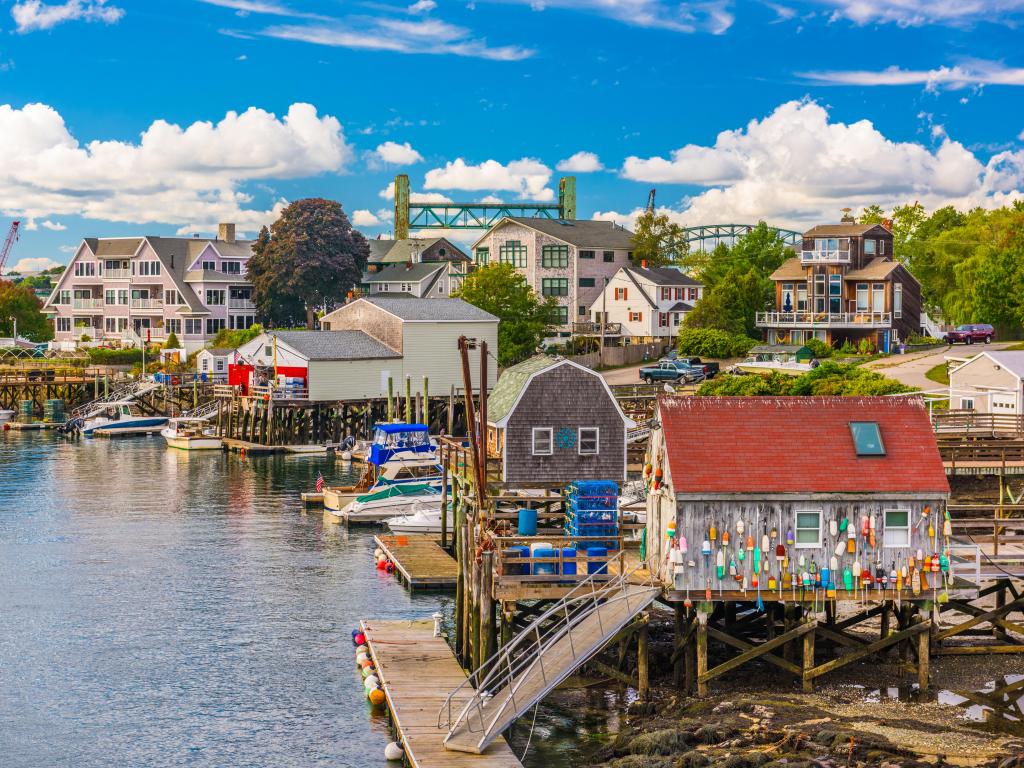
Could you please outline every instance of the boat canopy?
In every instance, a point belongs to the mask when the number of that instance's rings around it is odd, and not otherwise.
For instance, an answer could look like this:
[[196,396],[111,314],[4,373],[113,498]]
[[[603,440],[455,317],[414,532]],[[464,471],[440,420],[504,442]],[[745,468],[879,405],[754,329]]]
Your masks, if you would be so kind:
[[378,466],[382,465],[398,452],[431,453],[434,449],[430,441],[428,427],[423,424],[388,423],[376,425],[368,462]]
[[365,494],[357,497],[355,501],[363,503],[404,496],[415,495],[422,495],[435,492],[437,491],[428,484],[414,483],[410,483],[402,485],[391,485],[384,489]]

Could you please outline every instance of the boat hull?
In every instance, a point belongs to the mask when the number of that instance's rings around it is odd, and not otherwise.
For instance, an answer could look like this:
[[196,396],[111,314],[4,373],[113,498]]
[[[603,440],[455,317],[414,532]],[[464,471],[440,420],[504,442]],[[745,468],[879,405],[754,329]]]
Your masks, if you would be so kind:
[[201,437],[175,436],[163,435],[168,447],[180,450],[192,451],[199,450],[218,450],[222,448],[222,440],[218,437],[213,437],[205,436]]
[[425,505],[430,506],[440,506],[440,496],[412,495],[413,496],[397,497],[386,500],[391,503],[373,503],[362,505],[355,503],[349,505],[341,511],[337,512],[331,511],[345,523],[350,525],[367,524],[379,524],[392,518],[411,514],[416,507]]
[[98,433],[105,435],[124,434],[145,434],[157,432],[169,421],[166,417],[152,417],[146,418],[103,422],[90,426],[84,427],[80,433],[84,436],[92,436]]

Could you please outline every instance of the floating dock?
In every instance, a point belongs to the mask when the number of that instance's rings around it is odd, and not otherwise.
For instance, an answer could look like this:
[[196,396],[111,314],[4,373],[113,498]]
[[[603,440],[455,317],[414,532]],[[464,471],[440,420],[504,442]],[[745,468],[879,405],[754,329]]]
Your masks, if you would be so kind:
[[[392,715],[392,721],[405,751],[407,763],[413,768],[466,768],[480,766],[488,768],[523,768],[503,737],[498,738],[481,754],[450,751],[442,745],[447,732],[438,727],[438,716],[447,696],[467,679],[444,637],[434,637],[432,621],[385,621],[363,620],[361,625]],[[458,707],[468,701],[471,690],[458,700]]]
[[401,534],[374,536],[375,543],[395,565],[396,572],[410,589],[454,589],[458,578],[458,565],[455,559],[438,545],[439,535],[433,534]]

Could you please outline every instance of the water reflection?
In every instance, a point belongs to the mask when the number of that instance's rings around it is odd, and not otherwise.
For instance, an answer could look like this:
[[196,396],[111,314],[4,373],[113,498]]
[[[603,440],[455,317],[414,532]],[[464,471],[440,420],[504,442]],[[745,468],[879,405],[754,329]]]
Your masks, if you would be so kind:
[[[986,723],[995,730],[1024,736],[1024,674],[1002,675],[999,680],[990,680],[977,691],[964,691],[940,690],[934,693],[934,700],[941,704],[963,708],[965,718],[974,722]],[[867,690],[864,698],[867,703],[877,703],[884,698],[908,701],[924,699],[917,684]]]

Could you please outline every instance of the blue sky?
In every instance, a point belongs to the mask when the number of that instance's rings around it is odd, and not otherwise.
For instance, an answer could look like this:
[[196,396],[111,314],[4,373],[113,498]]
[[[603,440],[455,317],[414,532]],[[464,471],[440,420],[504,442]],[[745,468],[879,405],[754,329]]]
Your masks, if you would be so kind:
[[628,225],[653,186],[666,213],[684,224],[767,221],[791,227],[838,217],[840,207],[911,202],[995,206],[1016,199],[1024,187],[1024,0],[849,0],[660,2],[656,0],[364,0],[0,0],[0,229],[17,216],[28,224],[13,258],[65,262],[80,237],[210,232],[219,220],[233,220],[250,233],[285,202],[309,195],[338,199],[368,237],[390,232],[388,182],[399,172],[409,173],[414,193],[455,200],[550,198],[561,175],[576,174],[580,217],[611,217]]

